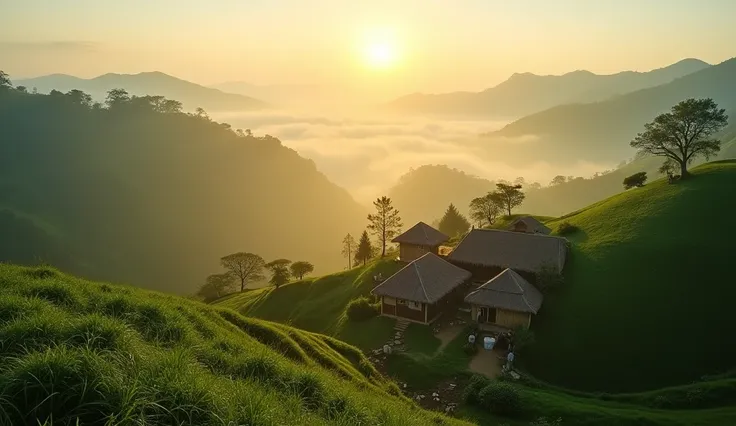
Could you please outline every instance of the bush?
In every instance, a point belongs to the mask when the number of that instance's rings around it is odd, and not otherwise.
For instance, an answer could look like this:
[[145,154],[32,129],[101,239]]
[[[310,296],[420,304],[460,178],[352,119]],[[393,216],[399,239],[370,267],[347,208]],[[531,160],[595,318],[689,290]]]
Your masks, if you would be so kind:
[[490,380],[483,376],[479,375],[473,375],[470,380],[467,386],[463,392],[463,400],[468,404],[480,405],[479,395],[480,391],[487,386],[490,382]]
[[476,344],[468,342],[467,341],[463,347],[463,350],[467,355],[472,356],[478,353],[478,348]]
[[545,264],[535,275],[535,284],[538,289],[543,292],[546,292],[552,289],[562,286],[564,283],[564,279],[562,275],[557,272],[554,268],[549,265]]
[[376,316],[381,312],[378,304],[371,304],[368,298],[364,297],[358,298],[350,301],[346,308],[346,314],[348,319],[352,321],[364,321]]
[[647,179],[647,172],[639,172],[627,177],[623,181],[624,188],[628,190],[635,187],[643,187]]
[[574,233],[578,231],[579,229],[577,226],[573,225],[567,221],[564,221],[558,225],[557,232],[560,235],[569,235]]
[[478,399],[481,406],[488,409],[495,414],[505,416],[512,416],[518,414],[521,410],[522,406],[520,394],[516,388],[510,384],[502,382],[492,382],[479,391]]

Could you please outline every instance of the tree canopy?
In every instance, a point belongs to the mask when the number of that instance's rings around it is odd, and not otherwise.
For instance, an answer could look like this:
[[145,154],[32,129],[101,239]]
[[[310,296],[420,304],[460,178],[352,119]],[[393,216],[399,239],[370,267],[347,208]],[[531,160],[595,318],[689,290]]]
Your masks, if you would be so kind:
[[694,159],[701,156],[708,159],[720,151],[721,140],[712,137],[728,124],[728,117],[711,98],[701,99],[690,98],[673,106],[671,111],[657,116],[652,122],[645,124],[645,130],[637,135],[635,139],[631,142],[631,146],[638,149],[640,153],[645,153],[663,157],[679,165],[682,178],[688,177],[687,167]]
[[290,271],[292,276],[300,280],[304,279],[304,276],[313,272],[314,270],[314,265],[309,262],[305,261],[297,261],[292,263],[290,267]]
[[498,190],[495,193],[499,201],[502,208],[506,210],[509,216],[511,215],[511,210],[516,207],[520,206],[523,202],[525,198],[525,194],[521,191],[522,185],[520,184],[510,184],[501,182],[496,184]]
[[485,225],[492,225],[495,221],[502,209],[499,196],[492,192],[490,192],[483,196],[475,198],[470,202],[470,217],[481,227]]
[[383,196],[372,203],[376,210],[376,214],[368,214],[369,223],[368,228],[378,239],[381,246],[381,256],[385,257],[387,243],[396,236],[398,235],[403,225],[398,211],[393,206],[390,198]]
[[239,252],[221,258],[221,265],[231,274],[240,281],[240,292],[244,291],[248,283],[264,279],[263,270],[265,263],[262,257],[256,254],[243,252]]
[[624,188],[628,190],[635,187],[640,187],[644,186],[644,185],[647,180],[647,172],[639,172],[627,177],[623,181]]
[[367,231],[364,231],[361,236],[359,241],[355,255],[355,262],[361,262],[364,266],[368,260],[370,260],[373,255],[374,249],[371,242]]
[[291,263],[291,261],[286,259],[278,259],[268,263],[265,265],[270,271],[272,275],[269,282],[278,289],[282,285],[288,283],[290,279],[291,275],[289,270],[289,266]]
[[213,300],[232,292],[232,288],[236,278],[230,273],[213,274],[207,277],[204,284],[200,288],[197,295],[201,297],[206,301]]
[[453,204],[450,204],[444,215],[439,222],[439,230],[448,236],[453,237],[467,233],[470,228],[470,224],[466,218],[461,214]]

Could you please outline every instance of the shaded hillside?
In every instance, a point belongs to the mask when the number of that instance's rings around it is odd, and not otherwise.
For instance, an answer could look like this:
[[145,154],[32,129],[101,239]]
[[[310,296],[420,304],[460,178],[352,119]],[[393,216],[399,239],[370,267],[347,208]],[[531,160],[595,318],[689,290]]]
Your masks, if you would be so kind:
[[534,326],[537,339],[526,365],[538,377],[561,385],[592,390],[616,391],[653,388],[696,380],[704,375],[721,373],[736,367],[736,346],[729,337],[731,328],[727,318],[736,297],[736,289],[732,284],[732,247],[736,232],[733,226],[712,226],[731,216],[736,204],[730,195],[736,186],[736,161],[711,163],[695,168],[693,179],[672,185],[660,180],[600,202],[547,225],[553,228],[562,221],[567,221],[581,229],[570,237],[574,244],[566,269],[564,286],[547,297]]
[[267,259],[282,258],[311,261],[321,273],[341,268],[340,242],[345,234],[364,227],[366,211],[353,200],[347,192],[331,183],[313,164],[272,137],[238,136],[224,125],[199,117],[178,113],[159,113],[146,103],[130,102],[111,109],[91,108],[72,95],[31,95],[12,92],[0,95],[0,126],[3,130],[0,157],[0,222],[4,237],[0,243],[4,261],[26,262],[35,258],[90,277],[118,281],[180,293],[191,293],[206,275],[219,271],[218,258],[237,251],[255,252]]
[[494,139],[526,137],[527,142],[516,147],[516,151],[521,157],[542,158],[561,164],[571,164],[580,160],[615,162],[632,154],[629,143],[637,133],[643,130],[644,124],[659,114],[668,111],[673,105],[688,98],[712,98],[723,108],[730,110],[736,109],[736,57],[717,65],[702,70],[657,87],[642,90],[597,103],[563,105],[519,119],[500,130],[486,135],[492,144]]
[[528,73],[515,74],[501,84],[478,93],[468,92],[460,92],[441,94],[414,94],[405,96],[394,101],[388,105],[390,109],[405,113],[432,114],[455,116],[469,115],[476,116],[516,117],[532,114],[561,104],[594,102],[642,89],[657,86],[708,67],[708,63],[695,59],[686,59],[669,66],[647,72],[636,72],[628,71],[610,75],[597,75],[587,71],[577,71],[558,76],[541,76]]
[[82,90],[90,94],[98,101],[102,101],[109,90],[116,88],[123,88],[133,95],[159,95],[182,102],[186,109],[192,111],[198,107],[213,111],[230,111],[260,109],[267,106],[264,102],[254,98],[240,94],[227,93],[217,89],[206,87],[159,72],[146,72],[137,74],[106,74],[90,79],[84,79],[67,75],[57,74],[16,81],[16,84],[26,86],[30,92],[34,86],[41,93],[48,93],[53,89],[65,92],[74,89]]
[[419,409],[413,402],[402,396],[398,387],[380,375],[358,349],[334,339],[283,325],[244,317],[229,309],[216,308],[188,300],[132,288],[78,280],[49,268],[26,268],[0,264],[0,424],[168,425],[173,424],[187,425],[364,424],[468,424]]

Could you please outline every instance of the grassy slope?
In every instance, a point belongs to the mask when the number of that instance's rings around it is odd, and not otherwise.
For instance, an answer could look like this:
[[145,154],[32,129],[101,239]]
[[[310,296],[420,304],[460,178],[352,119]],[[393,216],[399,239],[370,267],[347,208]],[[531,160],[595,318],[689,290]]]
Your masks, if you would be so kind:
[[393,321],[386,318],[375,318],[358,325],[348,322],[344,316],[345,307],[351,299],[368,295],[374,286],[373,276],[381,272],[385,278],[399,270],[401,265],[392,260],[385,259],[375,261],[365,267],[355,268],[339,273],[288,284],[276,289],[272,287],[253,290],[229,296],[215,302],[216,305],[231,308],[246,315],[289,324],[293,326],[334,336],[364,349],[374,349],[392,336]]
[[358,424],[430,424],[438,421],[447,424],[456,422],[422,410],[401,396],[397,387],[378,374],[357,349],[329,337],[242,316],[229,309],[208,306],[185,299],[137,289],[79,280],[51,269],[0,265],[0,425],[47,424],[124,425],[187,424],[195,425]]
[[736,184],[736,161],[707,164],[694,169],[694,178],[672,186],[661,180],[621,194],[559,219],[568,221],[582,229],[570,237],[575,244],[566,269],[566,282],[563,288],[546,298],[544,307],[535,323],[537,342],[529,356],[527,366],[537,376],[551,382],[584,389],[613,391],[644,389],[689,382],[707,374],[735,368],[736,346],[730,337],[729,317],[736,297],[736,288],[732,284],[733,243],[736,239],[736,228],[730,224],[736,202],[732,196]]

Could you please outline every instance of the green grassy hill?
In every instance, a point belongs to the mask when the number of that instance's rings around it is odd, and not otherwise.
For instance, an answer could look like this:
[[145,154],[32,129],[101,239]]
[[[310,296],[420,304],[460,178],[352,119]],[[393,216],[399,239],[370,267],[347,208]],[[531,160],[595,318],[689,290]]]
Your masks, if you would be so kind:
[[388,277],[400,269],[402,265],[388,258],[374,261],[364,267],[356,268],[339,273],[288,284],[277,289],[270,287],[252,290],[226,297],[215,302],[216,305],[233,309],[245,315],[288,324],[316,332],[332,335],[363,349],[374,349],[389,339],[392,335],[393,322],[385,318],[374,318],[360,325],[359,330],[345,318],[344,311],[349,301],[355,298],[369,295],[374,286],[373,277],[378,274]]
[[45,267],[30,268],[0,264],[0,425],[241,425],[332,424],[345,425],[368,424],[462,424],[462,422],[423,410],[402,395],[398,387],[379,374],[358,349],[332,338],[265,321],[243,317],[232,310],[204,305],[190,300],[127,287],[84,281]]
[[736,346],[732,338],[730,313],[736,300],[736,288],[733,284],[733,252],[736,228],[730,223],[736,204],[733,194],[736,187],[736,161],[710,163],[694,168],[694,178],[671,186],[662,180],[623,193],[546,224],[554,229],[561,221],[567,221],[581,229],[569,237],[574,243],[566,268],[564,287],[546,297],[544,306],[534,325],[537,341],[525,364],[539,378],[569,387],[609,391],[645,389],[690,382],[708,374],[720,373],[736,367]]

